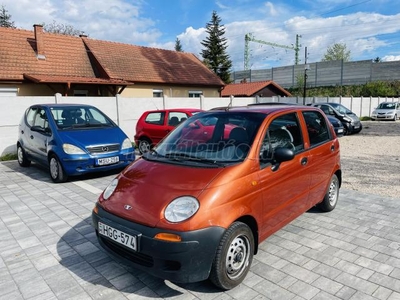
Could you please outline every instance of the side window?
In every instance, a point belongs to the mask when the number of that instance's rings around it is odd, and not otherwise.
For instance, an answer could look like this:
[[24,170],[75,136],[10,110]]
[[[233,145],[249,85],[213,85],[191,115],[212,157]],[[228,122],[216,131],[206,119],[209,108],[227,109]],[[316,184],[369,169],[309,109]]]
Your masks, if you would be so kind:
[[37,126],[43,129],[44,131],[47,127],[48,129],[48,119],[46,113],[42,108],[41,110],[37,110],[37,111],[34,118],[33,126]]
[[34,122],[35,116],[37,109],[38,108],[33,108],[29,109],[29,110],[26,115],[26,120],[27,124],[31,127],[34,126]]
[[304,111],[303,114],[305,120],[310,141],[310,146],[312,147],[319,144],[330,140],[329,127],[323,115],[316,111]]
[[187,119],[187,114],[183,112],[170,112],[168,118],[168,125],[171,126],[176,126],[182,122]]
[[146,116],[145,121],[147,123],[158,125],[162,125],[164,124],[165,112],[153,112],[155,113],[150,113]]
[[304,148],[304,144],[299,123],[298,118],[296,113],[292,113],[277,117],[272,121],[263,140],[260,156],[264,159],[272,158],[275,149],[279,147],[288,148],[292,150],[296,153],[301,152]]

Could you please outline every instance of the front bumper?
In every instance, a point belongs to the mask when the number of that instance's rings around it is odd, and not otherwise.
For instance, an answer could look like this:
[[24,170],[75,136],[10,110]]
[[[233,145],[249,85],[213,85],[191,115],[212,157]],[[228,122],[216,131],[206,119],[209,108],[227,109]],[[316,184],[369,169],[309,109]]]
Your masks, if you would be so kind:
[[[77,157],[71,156],[62,158],[62,164],[65,171],[67,175],[72,176],[81,175],[96,172],[108,171],[121,168],[121,169],[127,166],[135,160],[135,156],[134,151],[126,154],[118,154],[99,157],[95,157],[87,155],[81,157]],[[98,158],[105,158],[111,156],[118,157],[118,162],[110,164],[100,165],[98,163]]]
[[[136,268],[146,272],[154,276],[175,282],[185,283],[202,281],[208,278],[213,261],[219,244],[225,229],[220,227],[210,227],[198,230],[186,232],[173,232],[145,226],[135,223],[126,220],[109,213],[96,204],[98,209],[98,213],[92,212],[92,218],[93,224],[100,245],[116,258]],[[111,239],[99,234],[98,229],[98,225],[99,221],[125,233],[136,236],[138,251],[135,251],[116,242]],[[179,234],[182,238],[182,242],[170,242],[152,238],[159,232]]]

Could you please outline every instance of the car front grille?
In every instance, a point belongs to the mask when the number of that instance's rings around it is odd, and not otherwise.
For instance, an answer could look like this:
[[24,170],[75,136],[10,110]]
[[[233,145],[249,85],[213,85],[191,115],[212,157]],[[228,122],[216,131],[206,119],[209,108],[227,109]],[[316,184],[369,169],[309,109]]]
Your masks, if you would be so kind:
[[154,263],[154,261],[152,257],[138,252],[134,252],[125,248],[124,246],[121,246],[113,242],[108,239],[101,236],[100,237],[101,241],[113,252],[126,259],[140,265],[147,267],[153,267]]
[[94,155],[98,154],[101,154],[113,152],[116,152],[120,150],[120,144],[109,144],[107,145],[93,146],[85,148],[92,154]]

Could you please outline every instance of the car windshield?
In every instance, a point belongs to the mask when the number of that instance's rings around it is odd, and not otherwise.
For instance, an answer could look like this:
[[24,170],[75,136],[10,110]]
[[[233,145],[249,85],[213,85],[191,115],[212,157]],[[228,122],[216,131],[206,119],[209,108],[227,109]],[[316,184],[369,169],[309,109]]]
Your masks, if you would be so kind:
[[344,114],[354,114],[353,112],[344,106],[340,104],[336,103],[331,103],[330,105],[338,111],[339,113]]
[[146,159],[157,159],[180,164],[184,163],[220,166],[225,164],[243,161],[246,157],[253,143],[256,134],[260,126],[266,115],[261,113],[247,112],[210,111],[203,113],[199,113],[190,118],[180,125],[173,131],[150,152],[142,156]]
[[116,125],[108,117],[95,107],[87,106],[78,106],[59,106],[50,108],[54,120],[58,128],[62,130],[69,129],[77,129],[99,127],[112,127]]
[[380,103],[377,108],[380,109],[394,109],[395,107],[395,103]]

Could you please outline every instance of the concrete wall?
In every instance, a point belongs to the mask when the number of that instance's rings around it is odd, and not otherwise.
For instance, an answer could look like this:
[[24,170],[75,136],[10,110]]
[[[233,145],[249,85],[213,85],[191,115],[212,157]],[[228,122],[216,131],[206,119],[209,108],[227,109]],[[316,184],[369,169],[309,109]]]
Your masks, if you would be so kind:
[[[25,111],[30,105],[38,103],[84,103],[94,105],[104,112],[117,123],[133,142],[135,131],[136,122],[144,111],[149,110],[168,108],[197,108],[208,110],[215,107],[226,106],[232,101],[232,106],[246,105],[250,103],[263,102],[285,102],[298,103],[302,104],[304,99],[301,97],[292,97],[288,98],[280,97],[269,97],[257,98],[253,97],[233,98],[206,97],[194,98],[177,98],[173,97],[155,98],[130,98],[118,96],[116,97],[62,97],[59,93],[58,95],[45,97],[22,96],[4,96],[0,97],[0,156],[9,153],[15,153],[18,134],[18,125]],[[399,101],[399,98],[350,98],[338,97],[336,98],[316,97],[305,99],[305,103],[318,102],[337,102],[341,103],[353,111],[359,116],[370,116],[371,112],[380,102],[389,101]]]
[[[375,63],[371,60],[343,62],[342,60],[332,61],[309,63],[307,73],[307,87],[331,86],[354,85],[359,85],[374,81],[383,81],[400,80],[400,61],[396,61]],[[248,82],[252,82],[270,80],[274,81],[285,88],[297,87],[298,81],[298,77],[303,79],[304,73],[304,63],[299,65],[286,66],[269,69],[236,71],[231,74],[231,78],[236,84],[245,78]]]

